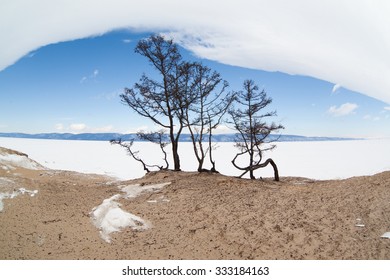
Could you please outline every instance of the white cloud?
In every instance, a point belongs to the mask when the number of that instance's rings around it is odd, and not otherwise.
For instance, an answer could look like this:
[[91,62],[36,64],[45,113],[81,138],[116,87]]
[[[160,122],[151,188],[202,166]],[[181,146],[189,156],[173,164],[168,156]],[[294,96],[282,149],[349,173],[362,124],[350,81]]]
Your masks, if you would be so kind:
[[103,133],[112,132],[114,128],[114,126],[113,125],[109,125],[98,127],[90,127],[83,123],[74,123],[69,125],[65,125],[61,123],[57,123],[54,127],[58,132],[62,132],[81,133]]
[[65,125],[61,123],[57,123],[55,126],[55,129],[60,132],[82,133],[103,133],[112,132],[114,128],[113,125],[109,125],[98,127],[90,127],[83,123],[74,123],[69,125]]
[[96,98],[100,99],[103,98],[109,101],[119,98],[119,95],[124,91],[122,90],[115,90],[117,91],[113,91],[108,93],[103,93],[96,96]]
[[[154,124],[150,124],[152,125],[143,125],[136,127],[132,127],[122,131],[122,133],[127,134],[136,133],[141,131],[145,132],[149,132],[158,131],[162,129],[161,127]],[[168,130],[166,129],[164,129],[165,133],[168,133]]]
[[59,1],[39,0],[5,0],[0,2],[0,71],[28,53],[49,44],[103,34],[116,29],[127,28],[137,31],[168,31],[184,46],[199,56],[228,64],[258,69],[310,76],[334,83],[340,83],[344,87],[381,100],[390,104],[390,79],[384,79],[390,75],[390,1],[376,1],[374,6],[370,0],[338,0],[316,1],[299,0],[291,1],[244,0],[240,1],[231,0],[217,1],[202,0],[192,1],[170,0],[164,1],[154,0],[135,1],[119,0],[106,1],[100,0]]
[[365,115],[363,118],[364,120],[379,121],[382,119],[378,116],[375,117],[368,114],[369,115]]
[[61,123],[59,123],[55,125],[55,129],[58,131],[63,131],[64,129],[64,125]]
[[96,69],[87,77],[88,76],[83,76],[80,81],[81,84],[88,80],[89,79],[93,79],[91,80],[97,79],[95,78],[99,75],[99,71],[100,70]]
[[219,125],[214,131],[213,133],[216,134],[223,134],[234,133],[236,132],[227,126],[225,125]]
[[26,57],[31,58],[35,56],[37,52],[30,52],[30,53],[26,55],[28,56]]
[[132,40],[130,39],[123,39],[122,41],[123,43],[128,44],[132,42]]
[[99,70],[95,69],[90,77],[92,78],[96,78],[98,76],[99,72]]
[[385,110],[390,111],[390,106],[386,106],[388,107],[384,107]]
[[70,130],[77,132],[80,132],[86,129],[87,128],[86,124],[82,123],[75,123],[77,124],[72,124],[69,126]]
[[371,120],[372,118],[372,116],[368,114],[364,116],[363,119],[366,120]]
[[111,132],[113,131],[113,127],[112,125],[109,125],[105,126],[93,129],[93,132],[98,133],[104,133]]
[[344,116],[352,114],[358,107],[358,105],[356,104],[350,103],[346,103],[339,106],[340,107],[334,106],[330,107],[328,111],[328,113],[336,117]]
[[341,87],[341,85],[340,84],[336,84],[333,86],[332,93],[332,94],[336,93]]

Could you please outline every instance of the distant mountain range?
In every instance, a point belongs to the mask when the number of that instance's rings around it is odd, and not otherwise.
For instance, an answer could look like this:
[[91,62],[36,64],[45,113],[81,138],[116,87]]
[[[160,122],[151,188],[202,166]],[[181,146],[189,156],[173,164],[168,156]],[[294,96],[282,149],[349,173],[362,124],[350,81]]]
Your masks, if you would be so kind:
[[[44,133],[36,134],[14,133],[0,133],[0,137],[22,138],[37,139],[69,140],[79,140],[102,141],[108,141],[112,139],[118,139],[120,138],[125,141],[131,139],[135,139],[135,141],[140,141],[135,134],[104,133],[83,133],[79,134],[65,133]],[[268,140],[276,140],[280,142],[314,141],[331,141],[354,140],[362,140],[355,138],[323,137],[310,137],[295,135],[270,135]],[[213,136],[213,142],[235,142],[235,134],[217,134]],[[180,138],[180,142],[190,142],[191,138],[189,134],[182,134]]]

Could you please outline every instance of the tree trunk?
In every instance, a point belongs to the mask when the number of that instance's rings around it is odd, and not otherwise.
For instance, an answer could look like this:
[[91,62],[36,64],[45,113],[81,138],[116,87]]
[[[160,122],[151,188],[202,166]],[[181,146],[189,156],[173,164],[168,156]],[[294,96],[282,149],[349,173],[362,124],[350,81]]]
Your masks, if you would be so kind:
[[198,172],[202,172],[203,170],[203,166],[204,158],[198,158]]
[[177,171],[181,171],[180,166],[180,160],[178,152],[178,143],[175,141],[173,141],[172,144],[172,149],[174,164],[174,170]]
[[270,158],[265,161],[264,163],[246,167],[239,167],[235,162],[238,156],[245,154],[247,151],[239,153],[238,153],[231,162],[237,169],[244,171],[239,177],[240,178],[246,174],[246,173],[250,172],[250,177],[251,179],[255,179],[254,175],[253,175],[255,170],[266,167],[269,164],[271,164],[274,170],[274,179],[275,181],[279,181],[279,175],[277,166],[274,161]]
[[254,152],[253,151],[253,147],[251,147],[251,150],[249,152],[250,158],[249,171],[250,179],[255,179],[254,172],[252,171],[254,171],[253,167],[256,167],[252,164],[254,164],[253,157]]
[[251,169],[252,171],[257,169],[260,168],[266,167],[269,164],[271,164],[274,170],[274,179],[275,181],[279,181],[279,175],[277,166],[274,161],[270,158],[268,159],[263,163],[255,166]]
[[279,175],[277,166],[273,160],[272,159],[268,159],[274,170],[274,179],[275,181],[279,181]]

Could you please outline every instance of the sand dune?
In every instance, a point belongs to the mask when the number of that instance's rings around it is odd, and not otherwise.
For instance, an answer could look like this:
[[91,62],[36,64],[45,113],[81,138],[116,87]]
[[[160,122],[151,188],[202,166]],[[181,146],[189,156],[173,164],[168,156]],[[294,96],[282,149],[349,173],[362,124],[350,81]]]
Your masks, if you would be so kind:
[[[46,169],[38,165],[21,153],[0,148],[0,191],[3,195],[3,208],[0,215],[0,259],[390,259],[390,242],[385,233],[390,231],[390,172],[385,172],[372,176],[358,177],[342,180],[317,181],[304,178],[282,177],[280,181],[239,179],[216,174],[166,171],[146,174],[143,178],[129,181],[117,181],[110,177]],[[102,237],[101,229],[94,222],[93,211],[106,200],[114,197],[121,210],[147,222],[148,227],[143,227],[135,220],[136,227],[125,227],[109,233],[110,243]],[[142,189],[129,197],[124,188],[135,185]],[[34,193],[33,197],[28,192],[12,197],[4,196],[22,188]],[[18,160],[4,160],[10,155],[18,155]],[[119,219],[124,216],[113,216]]]

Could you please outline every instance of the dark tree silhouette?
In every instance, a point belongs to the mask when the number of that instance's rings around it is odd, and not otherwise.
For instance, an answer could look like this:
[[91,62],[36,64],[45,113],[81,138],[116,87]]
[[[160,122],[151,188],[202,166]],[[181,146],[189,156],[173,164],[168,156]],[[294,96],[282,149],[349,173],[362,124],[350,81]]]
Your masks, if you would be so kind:
[[[271,164],[274,170],[274,177],[276,181],[279,181],[279,175],[277,167],[275,163],[272,159],[268,159],[263,163],[261,163],[264,151],[274,149],[275,144],[265,148],[263,144],[272,142],[267,138],[271,133],[284,128],[282,125],[273,123],[269,124],[263,120],[268,117],[277,116],[275,111],[262,114],[261,111],[271,103],[272,99],[267,96],[265,90],[259,91],[258,87],[253,80],[245,80],[243,84],[243,91],[236,92],[236,108],[230,109],[229,114],[231,117],[233,126],[238,132],[236,136],[236,142],[235,146],[239,148],[241,152],[237,154],[232,161],[233,165],[238,169],[244,171],[239,177],[241,177],[249,172],[250,178],[255,180],[254,172],[255,170]],[[237,158],[246,154],[249,158],[248,166],[240,167],[236,162]]]
[[[194,63],[191,67],[191,71],[188,71],[190,78],[190,88],[184,105],[185,111],[183,115],[183,120],[190,133],[191,138],[195,155],[198,162],[198,172],[207,171],[217,172],[212,155],[212,132],[221,124],[222,120],[233,100],[232,94],[224,94],[229,84],[221,78],[220,74],[215,71],[212,72],[210,68],[198,63]],[[210,163],[212,164],[211,170],[204,169],[203,166],[207,154],[209,154]],[[204,141],[207,141],[207,146],[204,148]]]
[[109,141],[111,142],[109,143],[119,145],[123,147],[128,151],[129,155],[133,157],[136,161],[140,162],[143,166],[144,172],[145,170],[148,174],[150,171],[149,167],[150,168],[157,168],[160,170],[164,169],[162,166],[146,164],[145,161],[144,161],[140,158],[138,156],[139,151],[136,151],[132,150],[133,142],[134,144],[134,139],[133,139],[128,142],[121,141],[123,140],[121,139],[114,139]]
[[140,40],[134,51],[147,58],[159,75],[159,80],[155,80],[143,74],[139,82],[134,85],[133,88],[125,88],[124,93],[120,95],[122,102],[127,105],[141,116],[148,118],[158,125],[167,130],[170,141],[172,145],[172,153],[174,166],[174,170],[180,170],[180,160],[178,150],[179,138],[184,126],[180,120],[184,110],[183,106],[182,97],[186,89],[188,65],[183,62],[177,46],[172,40],[167,40],[163,37],[158,35],[153,35],[146,39]]
[[148,133],[141,131],[137,132],[137,136],[139,139],[148,141],[153,143],[159,145],[160,148],[164,156],[163,161],[164,159],[165,165],[166,166],[161,166],[160,170],[161,169],[167,169],[169,168],[169,164],[167,158],[167,153],[165,149],[168,144],[165,139],[166,139],[164,130],[162,128],[161,130],[154,132],[148,132]]

